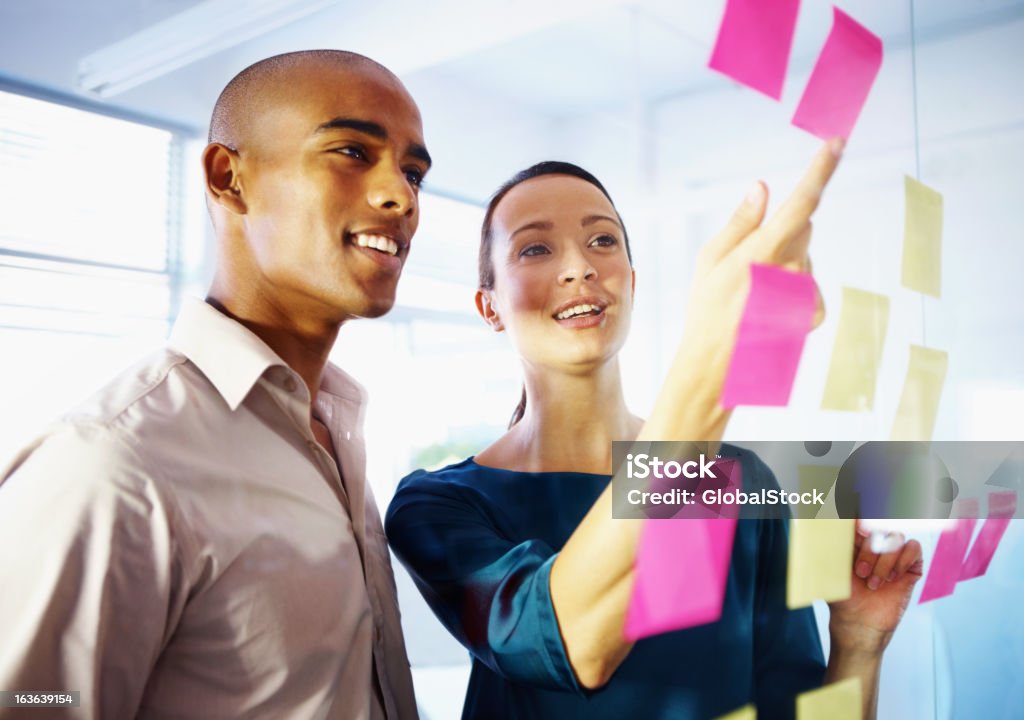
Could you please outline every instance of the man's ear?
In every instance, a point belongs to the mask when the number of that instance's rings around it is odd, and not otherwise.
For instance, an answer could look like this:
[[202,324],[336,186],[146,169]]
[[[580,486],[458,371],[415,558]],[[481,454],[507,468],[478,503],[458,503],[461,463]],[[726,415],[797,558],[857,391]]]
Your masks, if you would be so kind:
[[210,201],[224,208],[233,214],[242,215],[248,211],[242,196],[242,190],[238,171],[239,157],[237,152],[220,143],[212,143],[204,149],[203,157],[206,191]]
[[635,302],[636,273],[636,270],[631,270],[631,300]]
[[479,313],[486,323],[496,332],[502,332],[505,328],[499,316],[491,291],[478,288],[475,298],[477,308]]

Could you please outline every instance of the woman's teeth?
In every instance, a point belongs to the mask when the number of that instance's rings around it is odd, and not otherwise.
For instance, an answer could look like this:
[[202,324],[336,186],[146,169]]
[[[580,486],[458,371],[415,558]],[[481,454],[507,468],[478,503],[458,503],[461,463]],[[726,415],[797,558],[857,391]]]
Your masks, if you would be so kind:
[[586,314],[592,312],[599,312],[603,310],[603,308],[599,306],[587,304],[581,304],[565,310],[557,314],[556,318],[560,320],[566,319],[578,315]]
[[398,250],[398,244],[390,238],[384,236],[365,234],[356,234],[354,238],[357,245],[363,247],[369,247],[393,256],[397,254]]

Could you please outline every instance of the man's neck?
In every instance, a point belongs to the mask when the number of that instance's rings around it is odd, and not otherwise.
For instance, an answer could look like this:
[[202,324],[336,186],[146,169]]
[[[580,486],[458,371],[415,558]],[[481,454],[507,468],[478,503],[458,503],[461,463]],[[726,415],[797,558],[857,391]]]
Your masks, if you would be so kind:
[[[301,377],[308,388],[312,406],[318,391],[321,377],[337,335],[341,322],[316,322],[312,313],[305,315],[300,313],[285,314],[269,302],[253,303],[218,291],[214,286],[205,301],[244,326],[256,335],[274,351],[285,363]],[[303,317],[301,323],[297,317]]]

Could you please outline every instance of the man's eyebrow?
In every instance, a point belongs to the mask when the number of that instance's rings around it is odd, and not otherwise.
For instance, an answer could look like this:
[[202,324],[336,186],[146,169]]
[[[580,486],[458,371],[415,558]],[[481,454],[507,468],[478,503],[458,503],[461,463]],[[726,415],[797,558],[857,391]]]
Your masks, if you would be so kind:
[[386,140],[388,137],[388,132],[383,126],[375,122],[353,118],[337,117],[318,126],[315,133],[320,133],[332,130],[343,129],[349,129],[366,134],[381,140]]
[[[326,132],[331,130],[348,129],[363,133],[380,140],[387,140],[389,135],[385,127],[376,122],[355,118],[337,117],[324,123],[317,127],[316,133]],[[418,143],[413,143],[405,153],[424,162],[428,168],[432,165],[432,159],[426,148]]]
[[545,231],[553,229],[553,223],[549,221],[534,221],[518,228],[510,234],[509,239],[511,239],[518,234],[530,230],[545,230]]
[[407,154],[424,162],[428,170],[432,165],[432,158],[427,150],[423,145],[417,144],[412,144],[407,151]]
[[620,227],[622,226],[617,219],[606,215],[595,214],[593,215],[588,215],[581,220],[581,227],[585,227],[600,221],[608,221]]

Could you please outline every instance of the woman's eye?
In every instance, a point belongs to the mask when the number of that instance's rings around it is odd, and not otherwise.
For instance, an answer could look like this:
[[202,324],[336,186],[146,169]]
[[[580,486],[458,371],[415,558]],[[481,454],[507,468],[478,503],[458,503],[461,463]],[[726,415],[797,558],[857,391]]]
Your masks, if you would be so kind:
[[405,171],[406,178],[411,185],[417,189],[422,188],[424,180],[424,173],[417,169],[410,169]]
[[523,249],[520,253],[520,257],[535,256],[549,253],[548,249],[543,245],[539,244],[531,245]]
[[605,234],[607,235],[601,235],[595,238],[590,242],[591,246],[604,247],[611,247],[618,244],[618,240],[614,236]]

